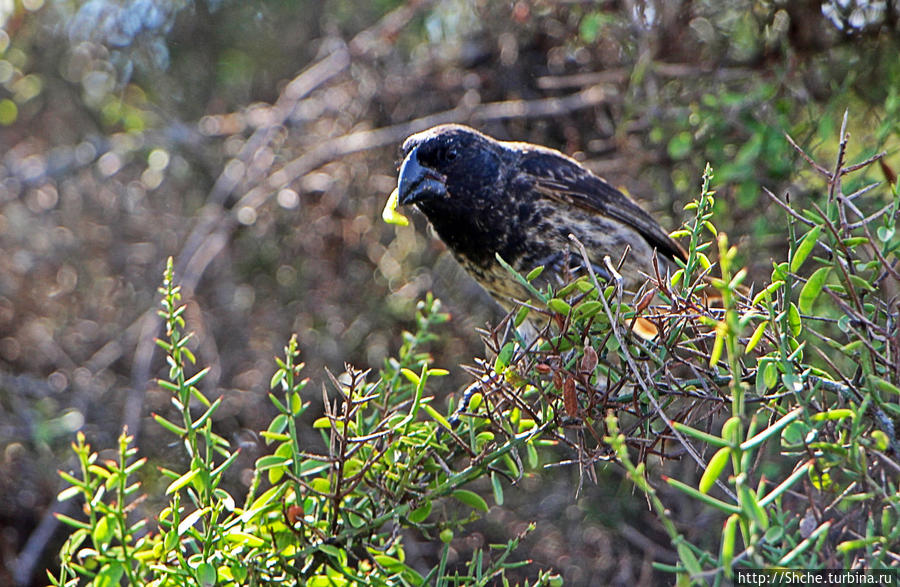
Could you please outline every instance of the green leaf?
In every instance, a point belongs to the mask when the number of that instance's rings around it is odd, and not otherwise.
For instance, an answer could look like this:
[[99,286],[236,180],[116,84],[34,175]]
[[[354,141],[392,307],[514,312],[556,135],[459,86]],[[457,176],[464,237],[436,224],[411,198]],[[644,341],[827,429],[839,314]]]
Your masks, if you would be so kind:
[[529,467],[533,469],[537,468],[540,463],[539,455],[535,446],[533,442],[528,442],[526,446],[526,451],[528,462]]
[[588,300],[577,305],[574,312],[574,316],[576,319],[580,318],[593,316],[602,310],[603,306],[602,302],[592,300]]
[[290,440],[291,438],[290,434],[274,434],[268,430],[264,430],[258,434],[266,439],[266,444],[271,444],[274,442],[283,442],[286,440]]
[[176,385],[167,381],[161,379],[157,379],[157,384],[162,388],[171,392],[175,393],[179,393],[179,387]]
[[782,280],[776,280],[755,295],[751,303],[754,306],[760,303],[764,299],[770,298],[773,293],[783,286],[785,282]]
[[781,438],[781,443],[783,448],[795,448],[802,445],[805,441],[806,437],[810,431],[809,426],[803,422],[793,422],[782,431]]
[[304,587],[343,587],[348,584],[346,579],[339,579],[333,578],[327,575],[316,575],[307,580]]
[[494,433],[490,431],[482,431],[476,435],[474,443],[475,448],[478,452],[482,450],[486,444],[493,441],[495,437]]
[[846,247],[851,248],[855,247],[861,244],[868,244],[870,240],[866,237],[850,237],[842,240],[842,242]]
[[785,527],[780,525],[776,525],[769,528],[764,535],[764,539],[766,543],[771,544],[779,542],[783,537],[785,533]]
[[206,376],[209,372],[211,368],[207,367],[197,373],[191,378],[184,382],[183,387],[188,388],[195,385]]
[[880,430],[873,430],[870,435],[875,444],[876,448],[882,451],[886,450],[889,446],[889,438],[887,434]]
[[177,531],[179,536],[182,536],[191,529],[198,520],[209,511],[210,507],[204,507],[196,510],[183,519],[179,525]]
[[769,438],[794,422],[803,413],[803,408],[798,407],[787,413],[769,426],[745,441],[740,446],[741,451],[748,451],[759,446]]
[[892,383],[886,380],[876,376],[870,374],[869,379],[872,380],[878,389],[886,393],[890,393],[900,395],[900,387],[898,387]]
[[212,416],[221,404],[223,400],[223,396],[220,396],[215,402],[211,404],[201,417],[196,420],[192,425],[192,429],[199,430]]
[[317,549],[327,554],[331,557],[340,561],[341,561],[345,558],[344,553],[341,549],[335,546],[328,544],[318,544]]
[[504,497],[503,490],[500,477],[495,471],[491,471],[491,481],[495,503],[499,506],[502,506],[504,502]]
[[59,469],[58,473],[61,478],[67,482],[73,485],[78,487],[87,489],[88,485],[72,475]]
[[115,521],[113,517],[108,515],[100,518],[97,523],[92,532],[92,537],[98,549],[103,550],[111,541],[114,535]]
[[515,349],[515,342],[508,342],[502,347],[495,360],[495,371],[499,372],[506,368],[509,365]]
[[409,513],[407,517],[413,523],[417,524],[425,521],[430,514],[432,509],[432,503],[430,500],[426,500],[423,504]]
[[[786,479],[777,486],[766,496],[759,500],[760,507],[766,507],[777,499],[781,495],[800,480],[812,466],[812,462],[808,461],[799,467]],[[796,422],[793,424],[800,424]]]
[[294,417],[299,417],[303,412],[305,408],[303,404],[302,399],[299,393],[295,392],[291,392],[289,396],[289,400],[291,413]]
[[776,562],[776,566],[788,566],[801,554],[811,547],[821,538],[826,538],[832,522],[829,520],[817,528],[806,538],[779,560]]
[[410,369],[405,367],[401,369],[401,374],[409,381],[415,385],[419,385],[420,380],[420,376],[416,373]]
[[882,544],[886,542],[885,538],[881,536],[872,536],[868,538],[845,541],[840,543],[836,546],[836,550],[841,553],[845,554],[851,551],[867,547],[876,544]]
[[745,353],[750,353],[757,345],[760,341],[764,334],[769,322],[768,320],[763,320],[755,329],[753,333],[749,339],[745,348]]
[[217,581],[217,572],[216,567],[208,563],[204,562],[197,566],[197,574],[201,587],[213,587]]
[[814,302],[821,292],[830,271],[830,267],[821,267],[812,274],[804,285],[800,293],[798,302],[800,311],[805,314],[810,314]]
[[111,587],[118,586],[124,573],[124,567],[119,561],[114,561],[105,565],[102,569],[96,576],[92,584],[95,587]]
[[263,508],[270,507],[278,504],[273,504],[273,500],[281,496],[288,486],[287,484],[282,484],[273,487],[267,490],[254,501],[250,508],[241,515],[241,519],[245,522],[251,519],[260,512]]
[[784,281],[787,277],[789,267],[787,262],[781,262],[783,263],[773,264],[773,270],[771,278],[773,284],[778,281]]
[[838,318],[837,325],[840,330],[845,333],[849,332],[851,329],[851,321],[848,315],[844,314]]
[[372,557],[377,563],[379,565],[389,571],[393,570],[397,570],[398,568],[403,567],[403,563],[397,558],[382,554],[376,554]]
[[332,421],[328,416],[323,416],[316,419],[313,423],[313,429],[326,429],[332,427]]
[[699,490],[704,494],[708,493],[722,473],[728,462],[732,450],[728,447],[722,447],[716,452],[710,460],[699,482]]
[[794,253],[790,265],[790,271],[795,274],[802,265],[813,249],[822,231],[822,226],[815,226],[804,236]]
[[853,417],[854,411],[850,409],[833,409],[826,411],[813,414],[809,419],[814,422],[825,421],[839,420]]
[[256,468],[260,471],[264,471],[276,467],[283,467],[289,460],[286,456],[278,455],[268,455],[259,458],[256,462]]
[[682,491],[690,496],[727,514],[741,513],[742,510],[738,507],[729,503],[720,500],[701,492],[693,487],[675,479],[668,477],[663,477],[664,481],[673,487]]
[[809,478],[814,487],[820,491],[828,491],[833,487],[834,483],[828,471],[818,471],[815,467],[811,467],[808,471]]
[[744,513],[749,515],[753,519],[763,531],[767,530],[769,526],[769,522],[768,515],[764,509],[760,506],[755,494],[746,484],[737,484],[739,502],[743,508]]
[[82,492],[81,488],[77,486],[70,486],[62,491],[58,494],[57,499],[60,503],[68,500],[76,496]]
[[583,276],[573,283],[580,292],[585,294],[590,293],[595,291],[595,286],[587,277]]
[[788,309],[787,316],[789,328],[794,336],[798,336],[802,330],[802,320],[797,306],[792,302],[791,302]]
[[767,357],[759,358],[756,374],[756,383],[755,388],[758,395],[762,396],[768,391],[769,387],[767,384],[766,370],[771,368],[775,368],[771,358]]
[[726,328],[725,322],[720,322],[715,329],[715,339],[713,344],[713,348],[710,355],[709,364],[711,367],[715,367],[721,357],[724,347]]
[[490,509],[486,501],[476,493],[468,490],[458,489],[451,493],[451,496],[474,509],[486,512]]
[[432,418],[442,426],[448,430],[454,429],[447,419],[434,408],[426,403],[421,404],[421,406]]
[[687,544],[682,540],[677,545],[677,551],[680,559],[689,573],[694,576],[701,576],[703,572],[702,567],[693,552]]
[[[275,416],[272,420],[266,431],[270,434],[274,436],[280,435],[284,432],[288,425],[288,415],[283,413]],[[271,442],[267,440],[267,444]]]
[[514,324],[516,328],[522,325],[530,312],[530,308],[527,306],[522,306],[518,311],[515,317]]
[[266,542],[257,536],[248,533],[236,531],[232,531],[224,535],[225,540],[230,543],[236,543],[243,544],[251,548],[256,548],[264,546]]
[[728,447],[728,441],[720,437],[691,427],[679,422],[672,422],[673,427],[679,432],[690,436],[710,445],[720,447]]
[[774,362],[770,362],[767,366],[764,372],[764,382],[766,386],[766,389],[770,389],[777,384],[778,378],[778,370],[777,366]]
[[724,526],[721,545],[721,558],[726,577],[730,579],[733,575],[732,563],[734,554],[736,531],[738,524],[739,516],[733,513],[726,521]]
[[328,495],[331,490],[331,485],[329,480],[321,477],[313,478],[309,483],[310,487],[315,491],[323,495]]
[[849,274],[848,276],[854,287],[865,290],[870,291],[875,291],[875,289],[868,280],[858,275],[854,274]]
[[496,252],[495,258],[501,266],[521,284],[531,295],[535,300],[539,300],[546,303],[546,296],[537,289],[511,266]]
[[526,280],[530,282],[540,276],[544,269],[544,266],[538,266],[529,272],[526,277]]
[[588,44],[594,43],[600,36],[604,25],[609,17],[599,11],[594,11],[586,14],[579,23],[579,34],[582,41]]
[[282,368],[275,371],[275,372],[270,380],[270,389],[275,389],[281,382],[287,374],[286,370]]
[[559,314],[568,315],[571,310],[571,306],[563,300],[558,298],[553,298],[548,301],[547,305],[550,309]]
[[732,416],[723,423],[721,435],[723,439],[727,442],[729,446],[737,446],[740,442],[741,438],[743,435],[743,427],[741,418],[738,416]]
[[286,472],[286,466],[280,466],[278,467],[273,467],[269,468],[267,472],[267,476],[268,480],[271,485],[276,485],[283,477]]
[[201,469],[193,469],[180,476],[169,485],[166,490],[166,496],[179,490],[191,482],[201,471]]
[[273,405],[277,408],[279,412],[285,413],[288,411],[286,408],[273,393],[269,392],[268,396]]

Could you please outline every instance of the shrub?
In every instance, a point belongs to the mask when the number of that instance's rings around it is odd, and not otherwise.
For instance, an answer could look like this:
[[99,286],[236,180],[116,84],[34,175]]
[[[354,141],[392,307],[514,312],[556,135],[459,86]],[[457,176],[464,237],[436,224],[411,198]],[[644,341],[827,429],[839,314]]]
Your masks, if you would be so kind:
[[[900,540],[896,419],[900,412],[900,354],[896,223],[900,193],[871,182],[845,195],[848,176],[881,160],[878,156],[851,166],[845,163],[846,132],[842,129],[836,164],[826,167],[796,147],[822,179],[826,200],[801,206],[787,196],[767,195],[787,212],[786,259],[774,264],[769,282],[758,288],[745,285],[746,271],[734,266],[736,250],[713,225],[712,171],[707,167],[700,196],[686,207],[691,217],[674,236],[685,239],[690,257],[671,277],[652,275],[649,293],[626,301],[616,283],[601,283],[591,274],[552,291],[532,291],[540,306],[523,306],[483,336],[490,353],[470,368],[475,380],[449,415],[435,408],[428,383],[447,372],[433,366],[425,347],[446,317],[430,295],[418,305],[415,333],[406,333],[400,352],[376,373],[347,366],[340,376],[329,375],[324,414],[312,423],[325,447],[317,453],[299,440],[308,404],[296,340],[289,341],[272,377],[269,398],[278,412],[262,435],[273,452],[258,459],[248,493],[237,500],[221,482],[238,453],[211,428],[221,398],[211,402],[196,387],[207,371],[195,371],[170,260],[161,290],[169,374],[159,385],[169,391],[181,419],[153,418],[180,441],[190,462],[187,470],[161,469],[170,480],[155,529],[131,516],[141,501],[135,475],[145,463],[123,431],[116,461],[101,462],[80,434],[73,445],[81,472],[61,474],[71,485],[59,499],[83,498],[85,519],[62,518],[75,529],[61,550],[61,567],[53,585],[74,585],[83,577],[97,584],[199,585],[280,584],[495,584],[521,564],[512,555],[521,537],[476,553],[465,565],[447,566],[450,540],[489,507],[486,499],[465,486],[477,479],[489,479],[494,504],[503,506],[505,486],[563,450],[591,478],[597,467],[616,462],[648,499],[678,554],[678,564],[655,566],[676,575],[678,583],[731,581],[735,570],[782,567],[867,569],[895,566]],[[676,495],[718,511],[723,527],[699,545],[686,540],[667,501]],[[442,545],[440,561],[431,569],[415,569],[405,562],[404,537],[411,531]],[[659,461],[687,456],[702,473],[697,484],[647,471]],[[549,325],[537,342],[522,341],[513,327],[531,312],[549,312]],[[650,340],[632,332],[638,319],[652,323],[657,335]],[[561,584],[561,577],[538,570],[534,585]],[[860,202],[873,199],[883,202],[873,214]],[[517,278],[529,287],[539,270]]]
[[[165,491],[169,503],[155,516],[159,527],[148,531],[146,519],[132,523],[130,514],[142,500],[135,477],[146,461],[131,458],[137,453],[126,430],[120,437],[117,460],[100,463],[81,433],[72,445],[80,464],[80,475],[60,473],[72,485],[60,494],[61,500],[82,496],[86,521],[59,516],[75,529],[61,549],[61,567],[53,585],[77,585],[80,577],[91,579],[95,586],[118,585],[123,578],[131,585],[251,585],[272,583],[313,585],[488,584],[503,576],[507,568],[523,564],[508,560],[520,537],[476,555],[463,570],[447,571],[446,562],[452,536],[489,507],[484,499],[463,486],[484,475],[517,477],[522,471],[509,454],[535,444],[551,422],[514,434],[509,424],[503,440],[497,441],[484,422],[471,422],[443,435],[451,427],[425,393],[429,379],[447,373],[434,367],[422,347],[433,337],[432,328],[448,319],[431,296],[419,304],[416,333],[407,333],[397,358],[389,359],[376,377],[350,367],[339,377],[329,375],[332,390],[323,415],[311,425],[320,432],[326,450],[316,454],[300,444],[299,421],[310,403],[301,397],[306,385],[295,337],[290,340],[273,376],[269,398],[278,412],[262,435],[274,452],[258,459],[248,493],[239,500],[222,487],[223,476],[238,455],[228,441],[212,432],[213,417],[223,398],[211,402],[196,387],[208,369],[191,373],[195,358],[189,349],[179,292],[170,258],[161,291],[166,338],[157,342],[167,353],[168,377],[157,383],[170,392],[181,419],[176,422],[154,413],[154,420],[179,439],[191,463],[186,471],[160,469],[171,481]],[[404,562],[403,530],[416,529],[427,538],[444,541],[441,562],[423,576]],[[558,579],[543,571],[533,585],[547,585]],[[465,512],[439,505],[444,499],[461,503]]]

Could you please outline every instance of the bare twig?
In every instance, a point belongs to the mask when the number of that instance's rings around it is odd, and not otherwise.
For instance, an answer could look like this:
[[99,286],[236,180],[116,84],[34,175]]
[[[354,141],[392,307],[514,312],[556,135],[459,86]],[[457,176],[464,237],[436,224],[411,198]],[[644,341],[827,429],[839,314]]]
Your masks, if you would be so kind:
[[767,188],[763,187],[763,192],[773,201],[783,209],[790,215],[802,223],[808,226],[814,227],[817,224],[811,220],[806,218],[797,212],[787,203],[783,201]]
[[831,177],[831,172],[816,162],[806,153],[804,149],[797,144],[789,134],[785,133],[785,137],[791,145],[812,168],[825,177]]
[[887,152],[884,151],[872,156],[865,160],[861,162],[844,167],[840,172],[845,175],[863,168],[868,166],[875,162],[880,160],[887,155]]

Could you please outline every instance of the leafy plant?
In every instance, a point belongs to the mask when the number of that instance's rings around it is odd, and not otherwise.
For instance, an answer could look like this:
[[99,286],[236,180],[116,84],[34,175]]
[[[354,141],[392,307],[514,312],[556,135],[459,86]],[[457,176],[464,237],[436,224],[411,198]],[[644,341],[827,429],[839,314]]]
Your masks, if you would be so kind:
[[[118,461],[101,464],[81,433],[73,446],[81,467],[80,474],[60,473],[72,486],[60,493],[60,500],[82,497],[86,521],[60,516],[75,529],[62,548],[60,573],[50,579],[54,585],[75,585],[83,577],[98,585],[116,585],[124,578],[132,585],[256,585],[261,584],[348,585],[491,584],[522,563],[510,558],[521,536],[482,552],[457,570],[447,567],[451,537],[489,508],[486,501],[464,486],[485,475],[520,477],[523,468],[510,456],[538,441],[547,425],[502,435],[487,432],[483,419],[471,418],[454,431],[426,393],[428,379],[444,375],[421,348],[434,336],[430,330],[447,320],[438,301],[430,296],[418,305],[416,333],[407,333],[397,358],[388,360],[377,377],[349,366],[342,376],[328,375],[332,390],[323,415],[311,425],[320,432],[325,451],[312,453],[300,440],[301,418],[310,403],[303,399],[305,386],[296,338],[290,340],[273,376],[269,398],[278,412],[262,435],[274,452],[257,460],[250,488],[241,503],[223,488],[223,476],[238,456],[227,441],[212,432],[214,416],[223,399],[210,400],[196,387],[208,369],[190,374],[195,360],[189,345],[171,258],[160,290],[167,337],[158,343],[167,353],[169,376],[158,384],[169,392],[180,417],[178,423],[154,413],[154,420],[178,439],[191,463],[186,471],[160,469],[171,481],[165,492],[170,503],[154,515],[158,525],[153,529],[146,520],[129,521],[142,499],[132,478],[146,460],[131,461],[137,452],[124,432],[120,439]],[[414,530],[443,544],[440,563],[423,575],[405,562],[403,531]],[[541,571],[533,585],[555,584],[559,578]],[[501,482],[495,477],[495,496],[502,503]]]
[[[880,161],[882,154],[852,165],[844,162],[847,140],[845,116],[836,164],[825,167],[788,139],[826,183],[827,201],[801,208],[787,198],[768,195],[788,213],[787,259],[774,265],[770,281],[758,290],[744,286],[747,271],[734,266],[737,251],[713,225],[714,194],[709,188],[713,172],[707,167],[700,197],[686,207],[695,215],[674,236],[688,239],[689,258],[668,280],[658,274],[654,284],[665,303],[653,307],[637,298],[635,304],[614,303],[618,296],[609,285],[599,299],[584,287],[558,293],[546,302],[564,328],[550,360],[553,388],[572,395],[567,410],[586,430],[577,449],[582,466],[601,460],[605,447],[649,500],[676,549],[680,563],[655,567],[677,574],[679,583],[732,581],[736,569],[807,568],[871,569],[895,566],[900,545],[897,455],[900,449],[894,422],[900,413],[900,364],[897,360],[897,308],[894,299],[900,280],[896,267],[900,241],[895,230],[900,202],[897,186],[882,195],[882,204],[874,213],[862,212],[861,195],[875,193],[880,183],[869,183],[850,194],[843,194],[844,177]],[[668,444],[695,459],[702,473],[696,485],[661,474],[660,479],[689,499],[720,512],[724,530],[707,545],[687,542],[645,463],[645,456]],[[641,311],[660,331],[654,344],[632,335],[628,329]],[[586,322],[583,315],[601,308],[596,318]],[[675,457],[675,448],[657,454]],[[715,264],[707,257],[717,249]],[[637,460],[627,446],[637,448]]]
[[[203,585],[495,584],[524,563],[512,556],[522,536],[477,552],[466,563],[450,566],[448,555],[454,537],[489,508],[487,499],[467,486],[478,478],[488,480],[494,504],[503,506],[505,487],[560,453],[589,480],[603,467],[615,462],[647,498],[677,553],[677,564],[655,564],[656,570],[674,573],[678,584],[730,582],[738,569],[893,567],[900,547],[896,419],[900,414],[897,308],[891,297],[900,285],[896,267],[900,238],[895,229],[900,203],[897,187],[880,192],[884,203],[873,213],[863,212],[863,200],[879,193],[875,182],[844,195],[845,177],[879,161],[880,155],[850,166],[844,162],[847,132],[842,128],[837,162],[827,168],[793,145],[825,182],[827,201],[806,206],[768,194],[788,215],[786,256],[761,288],[746,285],[747,271],[736,265],[737,251],[714,225],[713,171],[707,166],[699,198],[685,207],[692,217],[673,236],[685,239],[689,257],[670,276],[658,270],[644,291],[627,300],[616,279],[604,284],[592,273],[543,292],[531,286],[542,270],[515,276],[539,303],[524,305],[483,336],[489,353],[469,368],[475,379],[449,414],[437,409],[429,392],[431,379],[445,375],[424,349],[447,317],[431,295],[418,304],[415,333],[405,333],[400,350],[376,373],[347,366],[341,375],[329,374],[323,414],[312,422],[324,448],[316,452],[301,436],[309,404],[296,338],[290,339],[272,377],[269,398],[278,412],[262,435],[272,452],[258,459],[247,494],[239,501],[223,487],[223,476],[238,454],[212,428],[221,398],[211,402],[196,386],[207,370],[196,370],[170,260],[161,289],[169,376],[158,384],[170,392],[178,417],[153,416],[185,448],[188,470],[165,469],[168,505],[155,514],[156,527],[136,515],[143,502],[133,478],[145,463],[123,431],[115,460],[102,463],[80,434],[73,445],[81,471],[61,474],[71,485],[59,499],[84,499],[84,519],[61,518],[75,529],[60,551],[62,565],[53,585],[76,585],[82,577],[96,584]],[[712,510],[722,519],[722,531],[694,544],[686,537],[668,502],[681,499]],[[410,531],[439,544],[440,558],[431,569],[415,569],[406,560],[404,537]],[[687,456],[701,473],[697,482],[652,471],[651,463]],[[547,327],[536,340],[523,340],[514,329],[533,312],[547,313]],[[561,584],[561,577],[540,570],[533,585]],[[585,254],[576,240],[573,254]]]

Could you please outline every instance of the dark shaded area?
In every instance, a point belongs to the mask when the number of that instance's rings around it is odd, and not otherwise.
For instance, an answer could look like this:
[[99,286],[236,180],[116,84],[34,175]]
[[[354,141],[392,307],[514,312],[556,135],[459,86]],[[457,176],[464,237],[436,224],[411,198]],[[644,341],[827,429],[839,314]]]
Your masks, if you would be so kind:
[[[559,148],[637,198],[669,229],[678,226],[681,204],[695,194],[705,161],[716,167],[720,224],[739,245],[752,274],[767,274],[780,251],[783,214],[759,191],[762,184],[779,194],[798,173],[784,130],[813,148],[834,135],[844,110],[849,107],[859,157],[887,149],[888,163],[896,166],[900,96],[900,62],[883,56],[898,54],[897,6],[864,2],[725,2],[549,3],[427,2],[101,2],[23,3],[7,16],[0,38],[0,412],[0,583],[13,585],[16,566],[40,585],[59,538],[47,514],[61,485],[54,471],[69,467],[67,448],[74,430],[83,429],[94,447],[112,447],[123,424],[137,434],[142,454],[158,460],[170,454],[149,414],[169,411],[168,398],[151,383],[164,367],[154,348],[156,289],[166,256],[175,255],[199,362],[214,367],[204,382],[209,397],[225,396],[216,431],[244,446],[245,468],[260,452],[254,435],[271,415],[264,397],[276,353],[296,331],[311,378],[320,381],[323,367],[377,365],[396,349],[418,298],[433,289],[455,317],[432,352],[453,374],[442,383],[449,395],[469,381],[457,366],[481,350],[474,329],[500,316],[490,300],[458,269],[417,217],[414,226],[397,228],[381,223],[380,211],[395,182],[398,145],[407,135],[439,122],[464,122],[503,139],[524,140]],[[562,571],[570,585],[651,583],[650,560],[670,561],[670,545],[615,469],[575,501],[576,469],[555,468],[525,480],[507,508],[492,510],[481,534],[460,539],[460,549],[498,541],[534,518],[540,522],[521,554]],[[704,533],[703,515],[686,502],[685,532]],[[434,556],[425,543],[418,557]],[[163,482],[146,478],[148,491]]]

